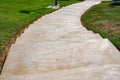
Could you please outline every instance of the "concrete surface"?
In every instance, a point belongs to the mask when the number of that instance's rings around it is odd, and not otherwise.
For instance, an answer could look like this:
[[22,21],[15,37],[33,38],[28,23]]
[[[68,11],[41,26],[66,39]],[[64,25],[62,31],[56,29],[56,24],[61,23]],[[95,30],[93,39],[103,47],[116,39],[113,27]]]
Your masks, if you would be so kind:
[[120,80],[120,53],[113,45],[108,39],[104,39],[98,34],[93,33],[93,32],[88,30],[81,24],[80,19],[83,13],[91,7],[95,5],[100,3],[102,1],[88,0],[83,2],[82,2],[65,7],[50,14],[46,15],[39,19],[29,26],[21,36],[17,38],[16,42],[12,45],[7,58],[1,75],[0,80]]

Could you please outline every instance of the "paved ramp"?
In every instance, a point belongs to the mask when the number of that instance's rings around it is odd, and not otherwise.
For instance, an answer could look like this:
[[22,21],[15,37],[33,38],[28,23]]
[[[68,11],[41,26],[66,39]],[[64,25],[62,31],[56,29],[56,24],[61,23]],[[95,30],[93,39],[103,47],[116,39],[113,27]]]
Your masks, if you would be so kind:
[[104,39],[98,34],[93,33],[93,32],[88,30],[84,27],[81,25],[80,18],[84,12],[93,6],[100,3],[100,1],[90,0],[91,1],[86,1],[75,4],[65,7],[50,14],[46,15],[39,19],[29,26],[21,36],[17,38],[16,42],[12,46],[9,52],[1,75],[1,79],[0,80],[120,80],[120,53],[113,45],[108,39]]

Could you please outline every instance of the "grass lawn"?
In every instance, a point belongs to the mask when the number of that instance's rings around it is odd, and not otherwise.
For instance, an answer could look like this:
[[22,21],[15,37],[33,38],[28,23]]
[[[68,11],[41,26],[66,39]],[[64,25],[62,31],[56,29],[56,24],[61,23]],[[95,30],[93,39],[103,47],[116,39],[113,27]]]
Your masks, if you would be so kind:
[[100,4],[93,7],[89,10],[83,15],[82,20],[83,23],[88,29],[93,31],[97,33],[100,33],[101,36],[105,38],[108,38],[120,51],[120,5],[118,6],[114,6],[110,7],[111,2],[109,1],[107,2],[103,2]]
[[[4,58],[2,53],[3,53],[5,46],[6,43],[19,31],[27,25],[35,20],[40,17],[44,15],[53,11],[55,11],[51,9],[47,9],[46,7],[52,4],[54,4],[54,1],[56,0],[0,0],[0,56],[1,54],[0,59],[0,69],[3,62],[3,58]],[[79,2],[82,0],[58,0],[58,2],[61,6],[65,6],[73,3]]]

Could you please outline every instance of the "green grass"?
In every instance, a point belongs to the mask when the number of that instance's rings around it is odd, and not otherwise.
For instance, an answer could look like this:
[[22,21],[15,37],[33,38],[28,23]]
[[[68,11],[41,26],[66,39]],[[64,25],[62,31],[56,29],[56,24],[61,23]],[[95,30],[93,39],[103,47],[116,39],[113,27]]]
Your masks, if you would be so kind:
[[108,38],[120,51],[120,6],[110,6],[111,2],[107,1],[109,2],[103,2],[100,4],[93,7],[89,10],[83,15],[82,20],[83,24],[90,30],[92,30],[97,33],[100,33],[101,36],[105,38]]
[[[42,16],[55,10],[50,9],[47,9],[46,7],[52,4],[54,4],[54,0],[0,0],[0,53],[2,52],[5,44],[7,42],[22,28],[26,25],[30,24],[29,23]],[[63,0],[58,0],[58,2],[61,6],[65,6],[73,3],[80,2],[80,0],[67,0],[69,1]]]

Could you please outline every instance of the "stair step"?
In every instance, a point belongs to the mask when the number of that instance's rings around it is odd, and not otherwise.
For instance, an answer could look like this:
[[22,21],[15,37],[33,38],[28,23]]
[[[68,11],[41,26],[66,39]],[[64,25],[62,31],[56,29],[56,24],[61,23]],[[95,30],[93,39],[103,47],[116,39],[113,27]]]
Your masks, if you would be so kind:
[[80,24],[79,26],[75,26],[69,25],[71,26],[68,25],[64,26],[60,25],[62,26],[58,25],[51,26],[49,25],[43,25],[39,24],[41,25],[31,25],[26,29],[25,29],[24,33],[30,33],[28,34],[33,33],[35,34],[35,31],[36,33],[37,31],[36,35],[37,33],[41,33],[44,32],[44,33],[48,32],[52,32],[52,31],[56,33],[57,31],[57,33],[60,32],[70,32],[75,31],[84,32],[88,32],[88,30],[84,27],[80,27]]
[[59,41],[53,42],[46,42],[34,44],[32,43],[27,43],[26,41],[26,44],[22,43],[13,45],[10,50],[6,61],[2,72],[2,75],[14,75],[27,74],[35,72],[44,72],[58,69],[59,68],[64,68],[76,66],[83,67],[93,65],[102,65],[120,63],[120,52],[113,46],[109,40],[105,39],[97,39],[99,40],[94,39],[92,40],[73,42],[63,42]]
[[110,65],[98,66],[93,66],[80,68],[75,66],[76,67],[70,68],[72,69],[68,68],[69,69],[59,68],[58,70],[52,71],[41,73],[28,74],[14,75],[4,76],[2,75],[0,79],[1,80],[119,80],[120,78],[120,65],[118,64],[108,64]]
[[74,15],[70,15],[58,14],[60,15],[54,14],[53,13],[48,15],[47,15],[41,18],[52,18],[56,19],[57,18],[66,20],[64,19],[78,19],[78,21],[80,17]]
[[82,34],[76,32],[75,34],[73,33],[64,33],[58,34],[60,33],[52,34],[41,34],[43,35],[39,34],[33,34],[27,35],[23,34],[21,37],[17,38],[16,43],[17,44],[18,43],[22,43],[20,42],[25,43],[27,42],[32,43],[44,42],[59,41],[83,41],[91,39],[101,39],[101,36],[99,34],[95,34],[92,32],[86,33],[88,34],[84,33],[80,33]]
[[[48,37],[49,40],[51,36],[51,39],[55,39],[56,38],[61,39],[62,38],[63,40],[65,36],[66,38],[64,39],[68,38],[70,38],[74,37],[72,38],[76,37],[77,39],[77,37],[81,40],[83,38],[99,38],[100,37],[99,34],[94,34],[93,31],[89,31],[85,28],[81,28],[77,27],[76,28],[70,27],[72,28],[68,27],[62,28],[60,30],[56,28],[50,28],[44,27],[40,27],[39,30],[35,29],[33,28],[35,27],[29,27],[29,28],[25,30],[24,34],[23,34],[19,37],[18,37],[16,41],[18,41],[24,39],[30,39],[28,38],[32,39],[37,38],[35,39],[39,38],[40,40]],[[87,36],[90,35],[89,37],[84,37]]]
[[48,19],[48,17],[46,18],[41,19],[41,23],[44,22],[48,23],[47,24],[51,23],[49,24],[61,23],[59,24],[63,23],[66,24],[64,23],[68,23],[72,24],[70,23],[76,24],[80,24],[80,18],[78,19],[70,19],[58,18],[49,17]]
[[54,15],[55,14],[59,15],[57,14],[61,15],[60,14],[64,15],[62,14],[66,15],[64,14],[69,15],[79,16],[79,18],[81,14],[85,12],[84,11],[83,9],[72,9],[68,7],[69,8],[63,8],[59,10],[52,13]]

